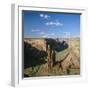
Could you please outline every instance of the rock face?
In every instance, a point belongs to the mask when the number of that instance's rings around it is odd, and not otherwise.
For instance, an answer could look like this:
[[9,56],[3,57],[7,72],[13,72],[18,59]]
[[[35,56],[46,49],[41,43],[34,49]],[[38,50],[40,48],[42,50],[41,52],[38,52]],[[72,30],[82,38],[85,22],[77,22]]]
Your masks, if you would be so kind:
[[75,55],[73,52],[69,52],[71,53],[68,53],[66,57],[65,56],[64,60],[61,61],[60,66],[63,71],[67,71],[68,69],[69,68],[80,69],[80,62],[78,57],[76,56]]
[[30,40],[27,39],[25,40],[24,41],[32,45],[32,47],[34,47],[40,50],[42,50],[46,51],[46,41],[43,39],[30,39],[32,40],[28,39]]
[[[31,75],[28,76],[32,76],[32,71],[34,72],[36,70],[31,67],[35,68],[38,66],[40,68],[36,68],[38,69],[38,74],[36,75],[55,75],[55,73],[57,73],[57,75],[63,75],[61,74],[66,75],[72,74],[76,73],[74,74],[79,74],[80,72],[80,51],[79,51],[80,49],[79,40],[75,39],[71,39],[70,41],[65,42],[64,40],[50,39],[24,39],[25,44],[26,43],[28,43],[29,46],[26,46],[29,47],[30,45],[30,48],[25,49],[26,53],[27,54],[24,54],[26,64],[26,67],[28,64],[29,69],[27,67],[27,71],[28,73],[28,69],[31,73]],[[29,64],[30,62],[30,66],[29,68]],[[76,71],[78,68],[78,72]],[[28,59],[28,63],[27,61]],[[72,71],[73,73],[71,73]],[[56,72],[55,71],[56,69]]]

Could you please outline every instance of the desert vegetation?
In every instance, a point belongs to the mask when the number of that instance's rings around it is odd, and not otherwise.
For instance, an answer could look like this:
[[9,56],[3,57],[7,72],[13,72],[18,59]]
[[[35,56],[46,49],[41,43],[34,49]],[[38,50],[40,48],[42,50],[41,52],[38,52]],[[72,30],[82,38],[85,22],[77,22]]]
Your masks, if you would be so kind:
[[57,76],[64,75],[79,75],[80,73],[80,39],[78,38],[69,38],[71,39],[65,38],[54,39],[48,38],[36,38],[38,39],[32,38],[25,38],[24,41],[24,77],[29,77],[46,76],[54,76],[59,75]]

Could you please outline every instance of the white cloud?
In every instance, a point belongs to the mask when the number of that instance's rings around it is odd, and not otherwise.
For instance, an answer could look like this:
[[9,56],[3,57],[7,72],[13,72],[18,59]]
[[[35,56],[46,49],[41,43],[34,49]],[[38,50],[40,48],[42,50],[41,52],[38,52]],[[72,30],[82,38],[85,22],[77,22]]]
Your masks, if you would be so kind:
[[46,34],[44,32],[40,32],[41,36],[42,35]]
[[33,29],[30,31],[35,32],[39,32],[41,30],[37,29]]
[[44,38],[49,37],[46,35],[41,36]]
[[45,17],[43,18],[47,19],[51,16],[48,16],[47,14],[43,16]]
[[54,22],[52,21],[44,23],[48,26],[63,26],[63,24],[61,22],[57,21]]
[[40,17],[46,19],[50,18],[50,16],[46,14],[40,14]]
[[44,15],[45,14],[40,14],[40,17],[43,17]]
[[56,35],[54,34],[56,33],[52,33],[46,34],[48,33],[43,33],[42,36],[44,38],[51,38]]
[[51,35],[55,35],[55,33],[51,33]]
[[64,37],[66,38],[70,38],[70,32],[64,32]]
[[48,34],[48,36],[54,36],[55,34],[56,33],[52,33]]

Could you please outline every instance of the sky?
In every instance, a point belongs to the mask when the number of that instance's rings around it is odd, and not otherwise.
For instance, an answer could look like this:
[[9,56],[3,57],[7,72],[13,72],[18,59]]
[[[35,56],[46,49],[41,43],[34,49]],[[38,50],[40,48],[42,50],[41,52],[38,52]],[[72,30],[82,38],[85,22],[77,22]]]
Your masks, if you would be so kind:
[[38,11],[37,11],[24,11],[22,12],[23,22],[23,26],[24,38],[55,38],[70,37],[79,37],[80,35],[80,14],[63,13],[48,12]]

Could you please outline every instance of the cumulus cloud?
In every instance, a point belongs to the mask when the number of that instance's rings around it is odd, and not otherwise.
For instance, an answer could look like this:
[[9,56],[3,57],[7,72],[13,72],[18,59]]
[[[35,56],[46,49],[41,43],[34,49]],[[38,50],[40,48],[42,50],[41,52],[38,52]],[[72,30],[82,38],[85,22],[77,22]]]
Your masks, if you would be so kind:
[[55,21],[52,21],[44,23],[48,26],[63,26],[63,24],[61,22],[57,21],[53,22]]
[[35,32],[39,32],[41,30],[37,29],[33,29],[30,31]]
[[50,16],[46,14],[40,14],[40,17],[46,19],[50,18]]

